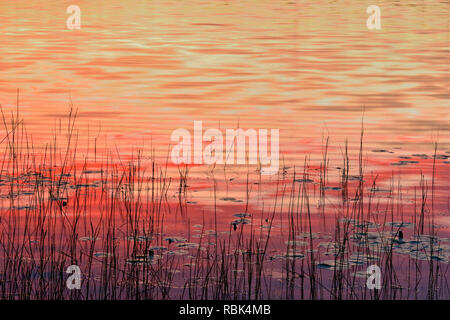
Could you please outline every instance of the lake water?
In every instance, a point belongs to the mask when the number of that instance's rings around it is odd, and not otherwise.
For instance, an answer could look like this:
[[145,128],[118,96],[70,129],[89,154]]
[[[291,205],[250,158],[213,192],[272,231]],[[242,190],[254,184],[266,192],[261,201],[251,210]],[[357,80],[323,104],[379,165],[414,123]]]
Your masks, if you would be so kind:
[[[334,228],[335,212],[339,212],[344,148],[348,140],[353,183],[359,183],[358,158],[362,122],[364,126],[363,162],[366,175],[364,190],[370,190],[373,181],[394,194],[381,194],[379,203],[404,204],[406,209],[396,211],[395,220],[414,220],[413,204],[419,197],[421,173],[429,188],[433,182],[433,207],[427,202],[427,212],[432,212],[442,237],[449,236],[450,124],[449,100],[450,96],[449,1],[376,1],[381,10],[381,30],[369,30],[366,25],[368,1],[272,1],[199,1],[80,0],[76,3],[81,9],[81,30],[69,30],[66,25],[68,7],[73,1],[19,0],[0,2],[0,102],[7,118],[16,110],[18,89],[20,115],[33,139],[36,154],[45,153],[46,144],[55,135],[63,141],[60,126],[65,128],[71,102],[76,110],[77,158],[99,168],[108,153],[113,163],[129,159],[137,147],[144,150],[143,166],[150,168],[150,154],[153,149],[157,160],[163,167],[170,149],[172,132],[181,127],[193,132],[194,121],[202,121],[204,128],[280,129],[280,175],[265,178],[266,186],[260,187],[255,167],[231,166],[228,173],[218,172],[220,182],[214,190],[215,181],[209,174],[210,166],[191,167],[186,211],[179,216],[168,216],[168,230],[179,236],[186,235],[194,222],[203,224],[203,216],[212,213],[215,202],[220,208],[218,222],[226,232],[236,212],[258,211],[262,219],[267,217],[267,208],[277,208],[280,224],[285,218],[280,213],[290,212],[289,203],[280,208],[279,195],[289,193],[292,178],[302,178],[306,156],[310,171],[313,214],[327,216],[324,220],[315,215],[313,224],[320,233]],[[169,203],[177,205],[179,172],[176,166],[168,163],[168,172],[175,182],[168,192]],[[329,136],[327,178],[320,187],[320,163],[323,159],[325,138]],[[326,188],[328,209],[322,213],[320,190]],[[285,241],[286,232],[280,231],[276,249]],[[280,189],[276,181],[282,181],[288,189]],[[404,197],[399,199],[401,182]],[[98,156],[93,154],[94,139]],[[438,142],[434,160],[434,142]],[[249,194],[248,185],[255,186]]]

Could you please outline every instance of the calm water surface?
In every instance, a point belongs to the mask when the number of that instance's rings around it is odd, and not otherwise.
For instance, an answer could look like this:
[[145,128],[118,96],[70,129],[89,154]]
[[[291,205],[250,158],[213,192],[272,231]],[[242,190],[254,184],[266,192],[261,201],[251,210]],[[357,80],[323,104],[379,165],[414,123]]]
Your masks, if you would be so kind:
[[[0,103],[7,112],[15,110],[17,89],[20,90],[20,112],[38,150],[55,132],[61,118],[66,119],[70,100],[78,110],[77,126],[80,137],[78,142],[80,151],[92,148],[92,139],[98,136],[98,148],[120,150],[122,156],[129,154],[133,146],[144,146],[147,151],[153,148],[161,162],[166,155],[172,131],[180,127],[193,130],[193,120],[202,120],[205,128],[280,128],[280,149],[287,179],[293,175],[292,166],[302,167],[306,154],[314,167],[322,157],[324,137],[329,136],[330,180],[326,182],[332,187],[338,185],[344,142],[348,140],[353,161],[359,146],[362,117],[364,121],[364,164],[368,173],[378,174],[381,185],[391,190],[390,175],[400,177],[407,196],[398,203],[413,204],[414,187],[419,183],[421,172],[430,180],[433,161],[433,142],[438,142],[435,186],[436,220],[445,236],[450,225],[448,214],[450,135],[449,89],[450,79],[449,25],[450,1],[377,1],[381,11],[381,30],[368,30],[366,25],[368,1],[199,1],[154,1],[120,0],[77,1],[82,13],[82,28],[71,31],[66,28],[66,9],[73,1],[32,1],[19,0],[0,2]],[[228,208],[220,212],[227,230],[232,213],[243,209],[247,191],[245,177],[248,168],[241,167],[225,177],[232,185],[222,185],[216,193],[220,204]],[[201,221],[199,212],[212,209],[213,187],[204,167],[192,169],[193,182],[189,200],[196,205],[191,215]],[[262,198],[271,203],[278,191],[273,184],[248,201],[253,210],[264,210]],[[330,189],[329,198],[332,205],[339,204],[339,193]],[[186,226],[175,219],[172,225],[177,232],[185,233]],[[328,227],[319,220],[314,222],[324,233]],[[412,216],[411,208],[404,214]],[[317,183],[318,174],[311,177]]]

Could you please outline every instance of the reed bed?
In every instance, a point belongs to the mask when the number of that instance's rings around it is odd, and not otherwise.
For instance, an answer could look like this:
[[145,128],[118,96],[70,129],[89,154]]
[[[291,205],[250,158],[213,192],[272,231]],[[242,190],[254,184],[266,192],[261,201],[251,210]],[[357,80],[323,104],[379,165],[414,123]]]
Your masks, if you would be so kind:
[[[377,185],[378,175],[366,172],[362,128],[359,153],[353,162],[346,143],[342,151],[342,163],[339,168],[339,180],[330,188],[329,140],[325,138],[321,163],[313,164],[310,158],[292,168],[282,168],[277,176],[267,180],[250,167],[241,179],[246,197],[238,204],[226,202],[219,195],[232,189],[226,169],[210,168],[204,182],[210,190],[209,204],[204,206],[191,203],[190,168],[184,165],[177,168],[178,176],[173,175],[168,161],[158,161],[153,151],[148,154],[138,148],[127,158],[116,150],[99,154],[95,139],[81,160],[76,129],[76,112],[72,107],[66,124],[55,128],[55,137],[43,147],[36,148],[18,111],[8,114],[1,110],[5,136],[2,142],[1,176],[0,267],[0,299],[327,299],[441,299],[450,297],[448,280],[449,246],[439,235],[434,223],[436,162],[433,162],[431,181],[424,173],[419,177],[412,206],[405,205],[400,177],[392,175],[390,188],[384,191]],[[382,289],[369,290],[366,285],[366,267],[376,264],[382,269]],[[82,271],[82,285],[80,290],[69,290],[65,283],[69,275],[65,271],[69,265],[78,265]],[[223,214],[230,217],[234,213],[233,221],[224,223]],[[179,222],[177,231],[170,230],[174,220]],[[273,190],[272,197],[267,197],[267,189]],[[191,222],[193,210],[197,221]]]

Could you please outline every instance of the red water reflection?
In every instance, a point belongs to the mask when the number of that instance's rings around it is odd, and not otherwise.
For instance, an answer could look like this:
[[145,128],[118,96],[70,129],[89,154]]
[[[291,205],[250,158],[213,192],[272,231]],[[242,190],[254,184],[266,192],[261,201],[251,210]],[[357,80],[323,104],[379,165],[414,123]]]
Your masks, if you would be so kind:
[[[171,295],[160,288],[155,298],[183,297],[182,288],[192,276],[191,259],[199,266],[209,265],[203,260],[221,260],[245,248],[256,252],[267,243],[263,278],[270,284],[247,298],[289,298],[287,280],[295,282],[292,297],[313,298],[310,276],[319,269],[324,298],[336,298],[326,290],[333,288],[333,272],[324,262],[334,257],[321,242],[342,243],[342,218],[354,252],[358,252],[358,233],[380,232],[373,241],[395,240],[397,228],[388,223],[409,223],[401,227],[408,242],[426,234],[438,237],[443,249],[434,256],[423,247],[419,257],[412,257],[403,244],[398,244],[393,259],[399,281],[388,285],[402,287],[400,298],[418,298],[407,277],[420,271],[426,279],[430,261],[443,264],[444,274],[448,265],[450,150],[448,99],[448,5],[438,1],[379,2],[382,12],[382,30],[366,30],[366,2],[349,1],[344,5],[335,2],[217,1],[77,1],[82,11],[82,29],[69,31],[66,26],[68,2],[18,0],[0,3],[1,22],[0,100],[8,126],[4,129],[6,137],[17,104],[27,132],[14,142],[9,138],[1,142],[4,153],[0,202],[2,209],[3,272],[12,279],[17,265],[15,245],[26,243],[31,275],[57,250],[59,262],[89,265],[87,256],[101,252],[92,269],[93,297],[100,298],[102,270],[114,270],[114,285],[145,280],[123,277],[123,271],[148,264],[134,262],[150,246],[164,246],[173,254],[161,254],[157,270],[163,274],[161,261],[177,270]],[[170,161],[171,133],[178,128],[192,130],[194,120],[201,120],[206,128],[280,128],[280,169],[277,175],[261,178],[257,166],[189,166],[189,175]],[[238,252],[230,281],[238,285],[222,296],[238,298],[247,287],[243,284],[261,260],[246,260],[244,252]],[[69,146],[68,127],[70,103],[78,110]],[[204,243],[185,248],[168,242],[167,237],[184,237],[187,243]],[[364,270],[368,261],[357,261],[347,275],[356,282],[351,272]],[[346,298],[369,298],[361,281],[359,294],[347,293]],[[108,298],[137,297],[124,289]],[[428,284],[420,281],[417,296],[425,297]],[[211,297],[213,291],[191,293],[194,298]],[[448,287],[438,285],[440,297],[449,297]],[[1,291],[4,297],[17,297],[10,287]],[[360,169],[359,154],[362,125],[364,133]],[[346,171],[345,145],[347,141],[350,169]],[[99,232],[99,241],[93,244],[93,228]],[[71,227],[80,218],[79,230],[73,234]],[[195,285],[208,288],[220,280]],[[299,248],[291,248],[292,235],[298,242]],[[393,291],[386,290],[384,298],[394,298]],[[248,221],[232,215],[250,214]],[[198,252],[203,259],[185,258]],[[324,162],[325,138],[330,137]],[[226,255],[217,254],[218,248],[227,248]],[[198,266],[198,279],[206,277]],[[114,256],[114,268],[107,261]]]

